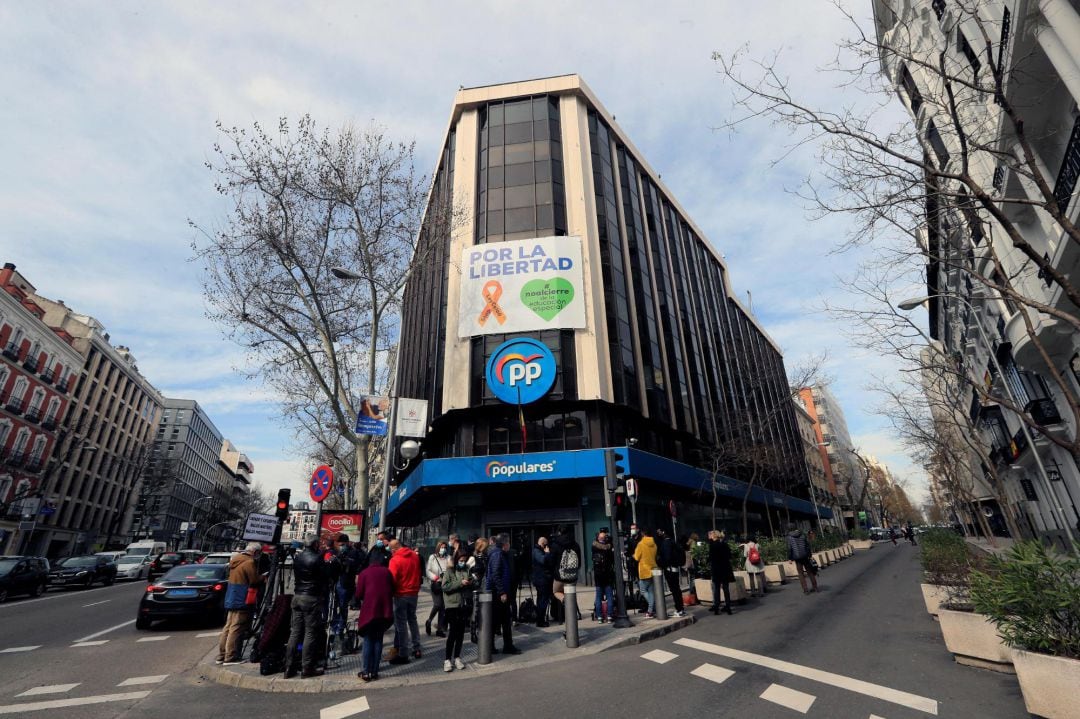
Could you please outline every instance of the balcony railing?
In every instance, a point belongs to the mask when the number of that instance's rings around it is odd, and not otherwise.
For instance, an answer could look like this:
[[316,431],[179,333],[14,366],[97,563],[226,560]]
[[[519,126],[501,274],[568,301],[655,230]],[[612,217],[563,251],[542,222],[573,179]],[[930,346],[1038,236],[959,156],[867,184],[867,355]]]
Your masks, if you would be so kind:
[[32,373],[37,371],[39,365],[38,358],[31,356],[27,356],[23,363],[24,368],[28,371]]
[[48,416],[43,420],[41,424],[42,428],[49,431],[54,431],[57,427],[57,420],[55,416]]
[[42,419],[42,412],[40,407],[32,407],[27,410],[25,416],[26,420],[36,423]]
[[49,384],[52,384],[56,378],[56,373],[55,366],[51,368],[44,368],[41,372],[39,376],[43,381]]
[[43,468],[43,461],[41,457],[32,457],[26,462],[25,470],[30,473],[37,473]]
[[1063,214],[1067,214],[1069,205],[1080,174],[1080,117],[1077,117],[1069,139],[1054,188],[1054,196],[1060,210]]
[[14,343],[12,342],[7,344],[4,348],[2,352],[3,355],[17,361],[19,356],[19,347]]
[[6,464],[13,467],[21,467],[27,458],[26,452],[16,450],[11,452],[6,459]]
[[13,414],[21,414],[24,408],[24,404],[22,400],[9,400],[6,406],[7,411]]
[[1053,400],[1048,398],[1032,400],[1024,409],[1029,413],[1034,421],[1040,425],[1047,426],[1062,422],[1062,418]]

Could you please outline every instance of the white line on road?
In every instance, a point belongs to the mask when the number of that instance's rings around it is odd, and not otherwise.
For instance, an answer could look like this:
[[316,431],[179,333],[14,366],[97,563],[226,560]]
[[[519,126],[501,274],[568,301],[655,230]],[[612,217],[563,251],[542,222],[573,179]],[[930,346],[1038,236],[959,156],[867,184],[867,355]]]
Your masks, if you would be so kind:
[[881,717],[875,714],[871,714],[873,715],[870,715],[869,719],[886,719],[883,717]]
[[83,608],[95,606],[106,603],[112,600],[108,599],[107,600],[103,600],[98,602],[90,603],[92,604],[83,605]]
[[678,657],[678,655],[667,651],[656,649],[641,655],[641,658],[660,664],[664,664]]
[[83,643],[97,638],[98,637],[129,625],[134,624],[136,620],[132,618],[132,620],[125,622],[101,631],[92,634],[77,640],[73,643]]
[[41,647],[43,645],[35,645],[33,646],[13,647],[0,650],[0,654],[5,653],[14,653],[31,651]]
[[88,589],[81,589],[77,591],[62,591],[38,598],[21,600],[17,602],[10,602],[0,605],[0,609],[6,609],[23,607],[40,602],[73,597],[85,597],[85,595],[94,592],[98,592],[110,589],[117,589],[124,585],[114,585],[110,587],[105,586]]
[[123,681],[117,685],[118,687],[133,686],[147,684],[155,684],[163,681],[170,675],[154,675],[152,676],[147,676],[130,678]]
[[76,648],[89,647],[100,646],[106,644],[111,640],[97,640],[95,641],[90,641],[73,643],[70,648]]
[[343,719],[368,710],[369,708],[368,700],[364,697],[351,700],[335,705],[321,709],[320,714],[320,719]]
[[936,716],[938,712],[938,701],[928,698],[845,676],[768,657],[688,638],[675,640],[675,644],[765,667],[886,701],[921,711]]
[[147,642],[164,641],[170,639],[170,635],[166,635],[164,636],[158,636],[146,637],[138,639],[137,642]]
[[722,683],[735,674],[729,669],[706,663],[698,667],[691,672],[692,675],[700,677],[716,683]]
[[15,698],[51,694],[65,693],[78,686],[81,683],[71,683],[69,684],[64,684],[35,687],[16,695]]
[[220,637],[222,633],[218,632],[206,632],[202,633],[196,634],[196,638]]
[[35,702],[0,706],[0,715],[42,710],[64,708],[75,706],[113,702],[140,700],[152,693],[148,690],[143,691],[115,694]]
[[806,714],[817,697],[814,696],[773,683],[760,695],[762,699],[799,712]]

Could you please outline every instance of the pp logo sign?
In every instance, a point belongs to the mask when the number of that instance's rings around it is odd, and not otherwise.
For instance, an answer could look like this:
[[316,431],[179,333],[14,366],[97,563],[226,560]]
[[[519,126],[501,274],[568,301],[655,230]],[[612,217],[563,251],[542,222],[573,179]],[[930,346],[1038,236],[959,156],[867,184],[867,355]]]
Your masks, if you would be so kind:
[[523,338],[510,340],[498,346],[488,360],[486,367],[486,380],[494,395],[503,402],[514,404],[526,404],[539,400],[550,390],[555,381],[556,363],[554,355],[543,343],[536,340]]

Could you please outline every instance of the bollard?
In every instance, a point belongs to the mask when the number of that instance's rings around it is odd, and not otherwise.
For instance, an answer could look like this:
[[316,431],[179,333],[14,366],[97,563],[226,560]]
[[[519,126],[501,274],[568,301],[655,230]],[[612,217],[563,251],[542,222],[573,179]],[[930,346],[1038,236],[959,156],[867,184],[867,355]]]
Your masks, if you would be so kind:
[[483,666],[491,663],[494,640],[493,611],[493,594],[489,591],[481,591],[478,596],[480,611],[480,624],[478,652],[479,656],[478,663]]
[[652,571],[653,590],[655,599],[656,618],[660,620],[665,620],[668,618],[666,606],[665,595],[666,588],[662,570],[655,568]]
[[578,611],[577,598],[577,589],[576,584],[565,584],[563,590],[565,595],[564,600],[565,634],[566,646],[569,648],[577,648],[579,644],[577,615]]

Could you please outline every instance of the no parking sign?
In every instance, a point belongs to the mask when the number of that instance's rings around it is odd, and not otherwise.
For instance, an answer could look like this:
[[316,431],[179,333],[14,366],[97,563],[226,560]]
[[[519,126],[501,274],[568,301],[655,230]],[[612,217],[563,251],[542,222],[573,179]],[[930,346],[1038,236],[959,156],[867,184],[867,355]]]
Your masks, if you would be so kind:
[[330,493],[333,481],[333,469],[326,465],[320,465],[313,473],[311,477],[310,488],[310,495],[312,500],[317,503],[324,501]]

